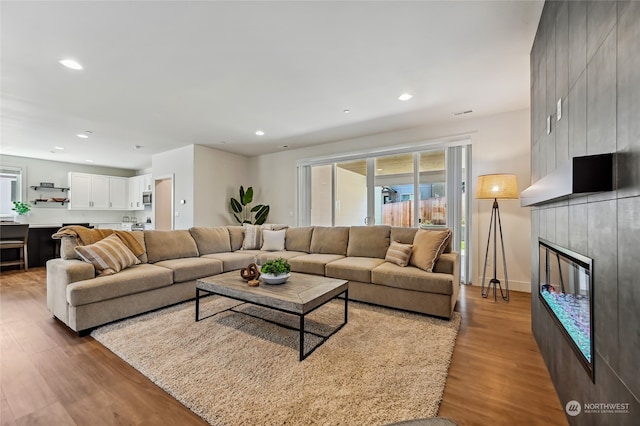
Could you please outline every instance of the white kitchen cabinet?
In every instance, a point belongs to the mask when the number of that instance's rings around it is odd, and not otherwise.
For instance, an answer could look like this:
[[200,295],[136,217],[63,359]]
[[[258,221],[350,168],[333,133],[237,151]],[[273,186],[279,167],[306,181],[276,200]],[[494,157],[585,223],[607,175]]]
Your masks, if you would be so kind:
[[118,177],[109,177],[109,207],[112,209],[122,210],[126,210],[128,205],[128,178]]
[[152,191],[152,174],[147,174],[145,175],[135,176],[128,179],[128,184],[129,194],[127,208],[129,210],[144,210],[142,193]]
[[69,195],[70,198],[69,209],[88,209],[92,208],[92,175],[76,173],[69,173],[68,183],[70,188]]
[[80,210],[126,210],[127,202],[127,178],[82,173],[70,172],[68,176],[70,190],[69,191],[69,209]]
[[149,192],[153,191],[153,183],[152,174],[147,174],[142,176],[143,178],[143,185],[142,192]]
[[144,183],[144,176],[135,176],[128,179],[128,184],[129,192],[128,203],[127,210],[144,210],[144,206],[142,200],[142,195]]

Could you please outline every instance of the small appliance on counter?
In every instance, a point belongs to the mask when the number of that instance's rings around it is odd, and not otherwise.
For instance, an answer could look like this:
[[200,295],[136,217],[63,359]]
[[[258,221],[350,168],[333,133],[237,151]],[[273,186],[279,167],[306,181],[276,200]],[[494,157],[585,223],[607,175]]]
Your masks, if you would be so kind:
[[145,224],[143,223],[132,223],[131,226],[131,231],[144,231],[145,229]]

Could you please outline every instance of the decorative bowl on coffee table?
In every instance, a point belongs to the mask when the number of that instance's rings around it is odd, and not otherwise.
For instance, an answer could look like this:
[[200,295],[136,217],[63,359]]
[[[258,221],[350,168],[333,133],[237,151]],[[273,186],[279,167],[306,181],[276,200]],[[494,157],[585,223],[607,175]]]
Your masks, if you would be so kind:
[[290,276],[290,273],[276,275],[264,273],[260,275],[260,277],[266,284],[274,285],[281,284],[285,283]]

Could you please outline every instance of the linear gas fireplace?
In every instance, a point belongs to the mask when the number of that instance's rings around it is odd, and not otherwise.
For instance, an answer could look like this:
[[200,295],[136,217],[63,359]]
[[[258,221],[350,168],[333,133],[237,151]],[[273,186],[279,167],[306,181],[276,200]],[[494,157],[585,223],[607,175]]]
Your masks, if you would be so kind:
[[592,292],[593,280],[593,260],[543,239],[539,237],[539,298],[562,331],[579,360],[593,381],[594,377],[593,360],[594,356],[593,307]]

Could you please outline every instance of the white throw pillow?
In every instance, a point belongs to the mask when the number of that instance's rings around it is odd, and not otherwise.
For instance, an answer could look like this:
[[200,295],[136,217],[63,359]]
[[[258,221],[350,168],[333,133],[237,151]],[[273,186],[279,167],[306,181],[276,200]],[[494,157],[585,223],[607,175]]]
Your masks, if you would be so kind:
[[280,251],[285,250],[285,243],[286,229],[276,231],[270,230],[262,230],[262,234],[263,244],[260,250],[269,251]]

